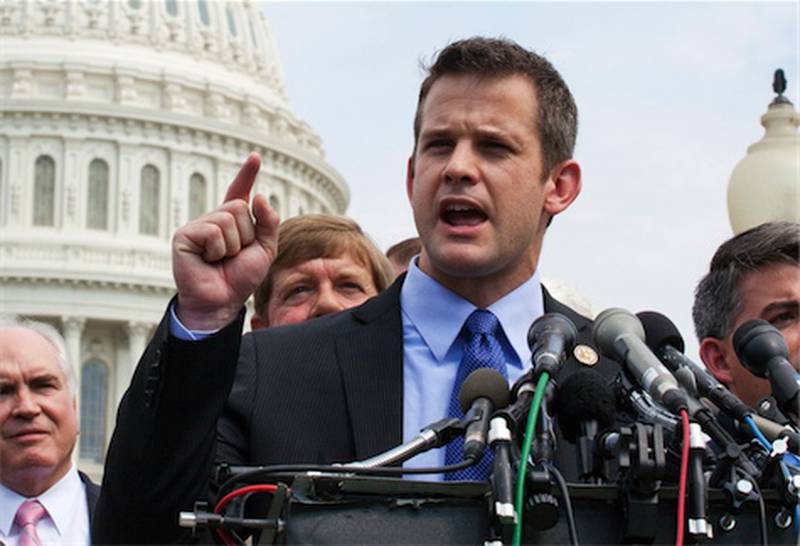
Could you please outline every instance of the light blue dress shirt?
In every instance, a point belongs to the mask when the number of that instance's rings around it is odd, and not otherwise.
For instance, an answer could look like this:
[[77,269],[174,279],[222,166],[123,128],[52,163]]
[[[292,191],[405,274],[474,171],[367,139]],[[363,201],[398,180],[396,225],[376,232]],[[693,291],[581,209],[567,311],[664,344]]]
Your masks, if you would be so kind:
[[[406,443],[424,427],[447,416],[447,409],[463,351],[459,334],[466,319],[476,308],[473,304],[441,285],[418,268],[416,261],[412,259],[400,296],[403,323],[404,413],[403,438]],[[530,368],[530,351],[527,344],[527,332],[532,322],[545,312],[538,271],[531,278],[488,308],[499,319],[503,332],[500,341],[507,364],[509,380],[511,385]],[[405,467],[431,467],[444,465],[445,449],[441,448],[420,454],[406,463]],[[443,475],[436,475],[418,479],[441,479]]]
[[[459,334],[466,319],[477,307],[443,286],[420,270],[413,258],[401,290],[400,303],[402,313],[404,382],[403,387],[403,442],[409,441],[423,428],[447,416],[447,408],[463,352]],[[503,331],[500,341],[506,361],[511,385],[530,368],[530,351],[527,344],[527,333],[531,323],[545,313],[539,276],[537,271],[531,278],[488,308],[498,318]],[[418,455],[406,463],[406,467],[425,467],[444,466],[445,449],[441,448]],[[170,331],[173,336],[186,340],[199,340],[214,332],[192,331],[183,326],[170,306]],[[443,475],[422,475],[415,479],[441,480]]]

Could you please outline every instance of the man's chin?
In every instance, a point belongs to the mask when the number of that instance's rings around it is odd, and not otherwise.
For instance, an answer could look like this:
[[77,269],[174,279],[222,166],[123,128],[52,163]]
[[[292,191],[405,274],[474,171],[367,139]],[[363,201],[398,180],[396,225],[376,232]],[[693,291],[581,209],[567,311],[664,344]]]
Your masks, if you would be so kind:
[[442,252],[430,257],[430,267],[433,273],[437,272],[450,277],[459,278],[482,277],[490,275],[496,271],[498,265],[497,260],[490,257],[484,252],[481,252],[474,248],[459,248],[453,249],[448,252]]

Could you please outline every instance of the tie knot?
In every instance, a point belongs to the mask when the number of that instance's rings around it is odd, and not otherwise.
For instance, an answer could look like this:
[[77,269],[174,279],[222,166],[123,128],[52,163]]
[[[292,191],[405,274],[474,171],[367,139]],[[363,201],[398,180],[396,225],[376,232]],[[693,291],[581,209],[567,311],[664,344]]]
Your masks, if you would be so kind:
[[468,332],[473,335],[497,335],[499,328],[499,322],[496,316],[490,311],[479,309],[472,312],[465,322],[465,327]]
[[30,525],[35,525],[43,518],[46,513],[46,510],[38,500],[27,500],[22,503],[18,509],[15,517],[15,521],[20,528],[23,528]]

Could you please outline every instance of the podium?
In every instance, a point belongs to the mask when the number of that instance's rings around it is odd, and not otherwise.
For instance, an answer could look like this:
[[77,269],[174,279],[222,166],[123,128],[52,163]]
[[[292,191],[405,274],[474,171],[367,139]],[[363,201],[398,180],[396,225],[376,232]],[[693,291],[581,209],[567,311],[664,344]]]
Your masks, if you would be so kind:
[[[291,485],[291,498],[285,513],[285,533],[282,539],[289,544],[358,544],[362,545],[393,544],[483,544],[489,537],[492,524],[490,513],[491,499],[487,484],[475,482],[443,483],[364,477],[298,476]],[[625,514],[617,485],[594,486],[572,483],[569,487],[580,544],[624,544]],[[725,494],[720,490],[710,490],[709,495],[709,517],[714,529],[714,538],[705,542],[711,545],[734,544],[756,545],[761,543],[757,504],[745,505],[731,531],[723,531],[718,522],[728,509]],[[660,491],[655,521],[644,522],[654,530],[653,544],[674,545],[676,524],[676,487],[665,487]],[[526,525],[524,544],[570,544],[564,512],[562,508],[556,526],[546,530],[535,530],[533,525]],[[769,544],[797,544],[797,536],[794,528],[781,529],[773,522],[779,507],[775,493],[764,491]],[[686,544],[692,544],[687,535]]]

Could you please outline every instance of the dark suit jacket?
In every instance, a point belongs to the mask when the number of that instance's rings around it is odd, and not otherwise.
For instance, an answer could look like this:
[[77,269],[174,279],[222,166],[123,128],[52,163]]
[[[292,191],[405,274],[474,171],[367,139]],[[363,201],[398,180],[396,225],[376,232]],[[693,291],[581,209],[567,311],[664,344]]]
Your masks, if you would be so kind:
[[[296,325],[260,330],[240,338],[243,318],[200,342],[184,342],[169,336],[166,316],[140,361],[130,387],[121,404],[117,424],[108,453],[103,487],[93,528],[97,543],[175,542],[186,537],[176,524],[177,511],[191,509],[194,500],[209,497],[209,474],[215,459],[233,464],[316,463],[344,462],[368,458],[402,442],[403,410],[403,340],[399,296],[402,278],[381,294],[356,308]],[[591,344],[591,322],[545,294],[545,311],[566,314],[579,329],[579,343]],[[618,372],[618,364],[601,357],[595,368],[608,377]],[[571,356],[560,373],[563,377],[582,365]]]
[[94,483],[87,475],[80,471],[77,471],[85,489],[86,499],[90,522],[93,520],[95,510],[100,493],[100,486]]

